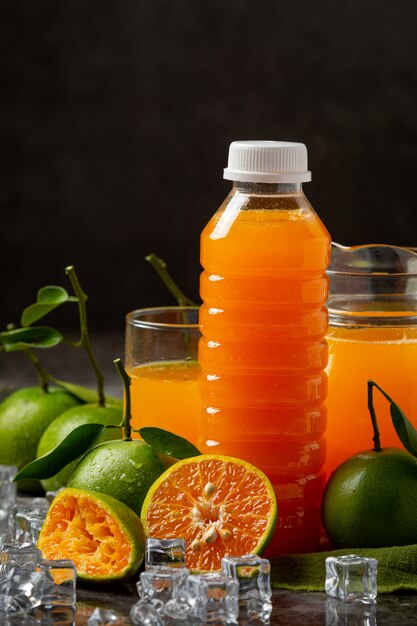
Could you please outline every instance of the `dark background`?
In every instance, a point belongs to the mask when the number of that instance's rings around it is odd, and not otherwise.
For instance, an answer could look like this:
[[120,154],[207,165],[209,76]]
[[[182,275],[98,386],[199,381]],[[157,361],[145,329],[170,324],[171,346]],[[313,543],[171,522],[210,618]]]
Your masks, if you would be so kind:
[[[199,233],[227,193],[230,185],[221,178],[231,140],[255,138],[304,141],[307,145],[313,180],[304,190],[336,241],[347,244],[382,243],[417,246],[417,209],[413,184],[417,162],[417,3],[413,0],[285,1],[215,0],[120,0],[105,2],[94,0],[13,1],[0,4],[1,109],[0,244],[1,326],[18,319],[21,308],[32,302],[39,286],[54,283],[68,285],[63,269],[69,262],[76,265],[83,287],[90,297],[90,325],[97,331],[123,332],[125,312],[137,307],[174,303],[143,258],[152,250],[165,258],[174,277],[191,296],[198,299]],[[76,324],[75,310],[65,322]]]

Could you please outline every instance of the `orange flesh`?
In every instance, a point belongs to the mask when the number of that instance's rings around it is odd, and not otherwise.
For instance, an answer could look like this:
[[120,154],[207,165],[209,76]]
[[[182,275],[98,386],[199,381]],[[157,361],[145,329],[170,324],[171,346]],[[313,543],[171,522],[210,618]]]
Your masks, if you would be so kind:
[[[153,363],[128,369],[128,373],[131,378],[131,394],[132,428],[139,429],[146,426],[163,428],[187,439],[196,445],[201,409],[200,386],[200,368],[197,362],[177,361],[169,361],[164,363]],[[140,437],[136,433],[132,437]]]
[[84,497],[65,496],[52,503],[38,543],[39,548],[46,559],[71,559],[74,563],[79,574],[86,574],[98,577],[121,573],[130,565],[131,547],[127,537],[120,527],[106,511],[90,498]]
[[229,554],[235,556],[254,552],[264,536],[273,515],[271,496],[263,479],[245,466],[217,459],[211,459],[200,462],[192,462],[181,465],[155,490],[148,508],[146,522],[148,536],[159,538],[184,538],[186,542],[186,565],[193,571],[221,570],[221,559]]

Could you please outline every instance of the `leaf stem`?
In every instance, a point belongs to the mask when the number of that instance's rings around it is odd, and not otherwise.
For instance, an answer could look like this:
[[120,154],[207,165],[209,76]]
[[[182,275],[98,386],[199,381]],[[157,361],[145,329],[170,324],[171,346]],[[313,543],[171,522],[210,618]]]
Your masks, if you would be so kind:
[[144,258],[150,263],[157,273],[167,288],[177,301],[179,306],[197,306],[197,304],[182,292],[170,275],[167,270],[167,266],[166,262],[155,254],[151,253]]
[[85,350],[92,366],[96,377],[97,383],[98,404],[101,408],[105,406],[104,385],[104,377],[99,367],[91,346],[89,336],[87,319],[86,304],[88,297],[83,291],[79,282],[74,266],[70,265],[64,270],[69,277],[70,281],[78,300],[80,323],[80,344]]
[[394,404],[395,404],[391,397],[375,382],[371,380],[370,380],[367,382],[373,384],[371,385],[377,388],[388,401],[389,403]]
[[[30,348],[25,348],[23,351],[25,355],[26,355],[34,366],[37,373],[40,386],[43,393],[49,393],[49,381],[50,379],[49,374],[45,368],[44,368],[35,354]],[[17,326],[13,323],[9,323],[7,326],[7,330],[10,331],[14,330]]]
[[121,363],[121,358],[114,359],[114,363],[122,380],[124,388],[124,394],[125,398],[123,416],[122,423],[118,426],[123,429],[123,441],[132,441],[131,434],[132,430],[131,425],[131,398],[130,391],[131,379],[124,368]]
[[68,346],[78,348],[82,347],[82,341],[74,341],[70,339],[64,337],[63,339],[63,343]]
[[374,445],[373,450],[376,452],[380,452],[382,451],[380,438],[380,434],[377,422],[377,419],[374,407],[373,400],[373,387],[377,387],[386,397],[385,391],[384,393],[379,386],[372,380],[368,380],[368,408],[370,415],[372,423],[373,429],[373,438]]
[[34,366],[37,372],[40,386],[43,393],[48,393],[49,389],[49,375],[45,368],[42,365],[39,360],[33,352],[33,351],[28,348],[25,348],[24,352]]

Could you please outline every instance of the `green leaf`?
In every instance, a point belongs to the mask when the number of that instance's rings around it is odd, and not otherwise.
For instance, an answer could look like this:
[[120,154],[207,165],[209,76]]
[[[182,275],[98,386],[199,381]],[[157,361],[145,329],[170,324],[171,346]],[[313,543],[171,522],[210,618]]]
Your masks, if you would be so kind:
[[49,285],[39,289],[37,295],[37,302],[41,303],[54,304],[52,303],[59,304],[66,301],[69,296],[66,290],[62,286]]
[[38,327],[22,328],[6,331],[0,333],[0,343],[4,348],[6,352],[12,352],[26,349],[27,348],[50,348],[60,343],[63,339],[61,333],[55,329],[48,327]]
[[162,453],[177,459],[183,459],[201,455],[201,452],[191,443],[187,440],[166,430],[154,427],[143,427],[138,431],[143,440],[157,452]]
[[[82,401],[86,403],[98,403],[98,396],[97,392],[86,387],[75,384],[57,379],[54,377],[50,377],[51,381],[56,385],[64,389],[75,396]],[[122,407],[123,405],[123,401],[122,399],[106,395],[105,400],[106,404],[111,406]]]
[[20,470],[17,474],[14,479],[16,481],[24,479],[45,479],[53,477],[68,464],[77,459],[98,442],[105,431],[105,426],[101,424],[91,423],[89,424],[84,424],[74,429],[60,444],[47,454],[33,461]]
[[417,457],[417,431],[413,426],[399,406],[393,402],[390,403],[390,411],[393,424],[399,438],[400,438],[401,442],[407,451],[414,456]]
[[71,297],[64,288],[57,286],[45,286],[38,291],[36,303],[33,304],[24,309],[21,319],[21,323],[23,327],[28,327],[43,317],[62,304],[68,301],[77,301],[77,298]]

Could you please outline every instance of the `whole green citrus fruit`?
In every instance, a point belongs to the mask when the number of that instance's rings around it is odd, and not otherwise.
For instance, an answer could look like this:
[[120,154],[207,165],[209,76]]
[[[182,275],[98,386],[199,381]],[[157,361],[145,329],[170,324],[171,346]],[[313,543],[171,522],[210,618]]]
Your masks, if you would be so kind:
[[[79,400],[67,392],[57,389],[51,389],[46,393],[42,391],[40,387],[31,387],[18,390],[9,395],[0,405],[0,464],[16,465],[19,469],[36,458],[37,445],[44,431],[55,418],[66,410],[79,404]],[[27,490],[33,490],[39,483],[32,481],[21,481],[18,487]]]
[[98,444],[84,455],[74,468],[68,483],[68,487],[93,491],[109,495],[126,504],[140,516],[142,504],[149,489],[154,482],[165,470],[165,465],[149,445],[139,440],[128,441],[114,440]]
[[322,504],[323,525],[332,543],[338,548],[373,547],[387,547],[397,545],[405,545],[417,543],[417,504],[415,496],[417,492],[417,459],[404,450],[393,448],[387,448],[380,451],[369,450],[353,456],[340,465],[331,475],[324,492]]
[[[86,404],[73,407],[66,411],[53,420],[44,432],[39,442],[37,449],[37,458],[46,454],[56,447],[60,443],[76,428],[81,425],[88,423],[97,423],[107,425],[118,425],[122,419],[122,409],[115,407],[101,407],[91,404]],[[41,480],[42,487],[47,491],[55,491],[62,487],[66,486],[72,471],[78,461],[74,461],[68,465],[52,478]],[[102,437],[102,441],[110,440],[114,439],[116,431],[113,429],[106,429]]]

